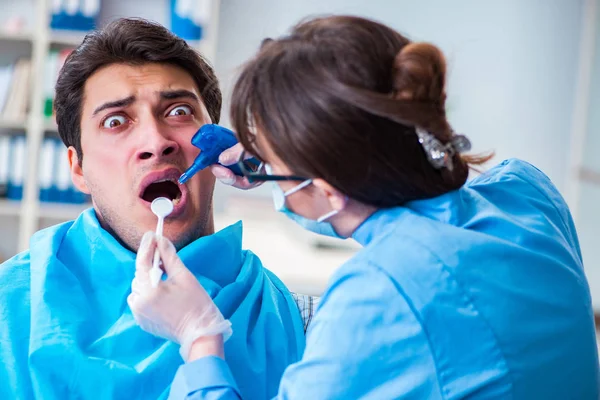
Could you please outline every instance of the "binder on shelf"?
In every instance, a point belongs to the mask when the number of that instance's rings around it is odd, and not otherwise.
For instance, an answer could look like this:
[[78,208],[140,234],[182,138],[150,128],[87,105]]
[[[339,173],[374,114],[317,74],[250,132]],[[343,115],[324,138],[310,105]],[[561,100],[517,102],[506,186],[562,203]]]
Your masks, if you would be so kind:
[[40,201],[45,202],[53,201],[56,196],[56,188],[54,180],[54,174],[56,146],[56,140],[51,138],[45,137],[41,147],[41,154],[39,168],[39,185],[40,189],[39,196]]
[[27,147],[26,139],[24,135],[10,137],[9,175],[7,189],[7,198],[13,200],[21,200],[23,196],[23,186],[27,168],[26,157],[26,145]]
[[19,58],[14,66],[14,69],[9,80],[10,83],[8,91],[5,95],[4,106],[2,112],[2,118],[9,120],[24,120],[27,114],[30,95],[31,69],[31,60],[28,58]]
[[100,7],[100,0],[54,0],[52,3],[52,14],[50,24],[51,29],[83,31],[88,31],[96,28],[96,19],[99,13]]
[[71,47],[66,49],[58,50],[50,50],[47,57],[45,66],[44,77],[44,86],[43,113],[47,121],[50,120],[54,123],[54,111],[53,106],[55,94],[55,86],[60,70],[64,64],[68,56],[73,50]]
[[9,174],[10,164],[10,136],[0,136],[0,198],[6,197],[7,193],[8,185]]
[[211,16],[211,12],[212,0],[170,0],[171,30],[174,34],[186,40],[200,40],[203,36],[204,31],[209,23]]
[[67,157],[68,151],[61,140],[51,137],[46,137],[43,142],[40,162],[39,181],[40,187],[39,198],[41,202],[46,202],[72,204],[83,204],[90,201],[90,197],[75,188],[71,178],[71,172]]
[[0,68],[0,115],[5,107],[7,98],[9,94],[9,90],[11,86],[11,82],[13,77],[14,66],[12,65],[5,65]]
[[56,72],[58,60],[58,51],[50,51],[47,57],[45,67],[44,92],[44,104],[43,111],[46,118],[52,117],[53,113],[53,108],[54,88],[56,80]]

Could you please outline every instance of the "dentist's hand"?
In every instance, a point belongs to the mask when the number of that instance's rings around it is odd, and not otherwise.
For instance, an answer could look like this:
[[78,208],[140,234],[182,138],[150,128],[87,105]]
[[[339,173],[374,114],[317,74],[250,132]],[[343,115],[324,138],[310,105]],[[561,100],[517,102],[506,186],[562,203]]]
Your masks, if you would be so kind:
[[[193,344],[201,339],[223,334],[222,341],[226,341],[232,334],[230,321],[225,320],[218,308],[193,274],[186,268],[177,254],[174,246],[169,240],[163,237],[159,238],[152,232],[147,232],[142,239],[136,260],[136,272],[132,284],[132,292],[127,300],[136,321],[142,329],[152,334],[172,341],[181,345],[180,353],[183,359],[187,362]],[[160,282],[157,288],[151,288],[149,272],[151,268],[154,251],[157,247],[167,276],[166,280]]]
[[[215,165],[210,166],[211,171],[218,180],[224,184],[245,190],[256,187],[262,184],[261,182],[250,183],[246,177],[237,176],[230,170],[220,165],[215,164]],[[221,153],[219,157],[219,163],[227,166],[235,164],[238,160],[243,150],[241,143],[237,143],[237,144]],[[246,158],[252,158],[249,153]]]

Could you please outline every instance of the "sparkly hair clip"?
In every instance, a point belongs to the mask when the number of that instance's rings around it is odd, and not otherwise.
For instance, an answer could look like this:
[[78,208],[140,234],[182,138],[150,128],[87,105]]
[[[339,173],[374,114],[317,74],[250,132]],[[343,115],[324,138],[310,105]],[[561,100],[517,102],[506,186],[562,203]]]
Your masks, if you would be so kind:
[[469,151],[471,148],[471,144],[469,140],[466,136],[453,134],[449,142],[445,144],[443,144],[433,135],[422,128],[416,127],[416,132],[419,140],[425,151],[428,160],[434,168],[438,169],[445,168],[452,172],[453,168],[453,157],[455,153],[461,153]]

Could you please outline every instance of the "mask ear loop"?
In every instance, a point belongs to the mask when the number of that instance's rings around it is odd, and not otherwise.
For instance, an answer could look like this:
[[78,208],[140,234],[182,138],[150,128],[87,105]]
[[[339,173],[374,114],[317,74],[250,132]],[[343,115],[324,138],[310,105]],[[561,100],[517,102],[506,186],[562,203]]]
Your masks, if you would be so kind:
[[288,190],[289,191],[284,192],[284,197],[286,197],[294,193],[295,193],[311,184],[312,183],[312,179],[307,179],[299,184],[293,188]]
[[[319,223],[324,221],[332,217],[333,216],[338,214],[341,210],[333,210],[323,215],[316,220]],[[345,199],[346,203],[349,199],[349,198],[346,194]]]
[[[312,179],[307,179],[309,180],[304,181],[293,188],[288,190],[289,191],[284,192],[284,198],[301,190],[306,187],[312,183]],[[320,223],[326,220],[339,213],[340,210],[333,210],[318,218],[316,221]],[[345,200],[348,201],[348,196],[345,196]]]
[[339,213],[339,210],[333,210],[323,215],[316,220],[316,221],[320,223],[326,220]]

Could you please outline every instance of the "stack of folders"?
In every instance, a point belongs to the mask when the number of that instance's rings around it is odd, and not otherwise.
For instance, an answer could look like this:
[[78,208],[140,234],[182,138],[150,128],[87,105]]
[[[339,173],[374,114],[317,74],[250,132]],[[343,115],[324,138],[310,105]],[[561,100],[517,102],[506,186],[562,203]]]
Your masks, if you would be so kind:
[[47,119],[53,117],[54,88],[58,77],[59,72],[68,56],[72,52],[72,48],[57,50],[50,50],[47,56],[45,65],[44,96],[44,115]]
[[51,28],[56,29],[61,29],[85,31],[94,29],[96,25],[96,19],[99,13],[101,4],[101,0],[52,0],[52,12],[50,24]]
[[18,121],[25,120],[28,106],[28,96],[31,78],[31,60],[27,58],[21,58],[11,65],[4,65],[0,66],[0,117],[5,120]]
[[[45,202],[55,202],[81,204],[88,202],[89,197],[75,188],[72,182],[67,156],[67,150],[63,143],[57,138],[46,137],[43,142],[39,163],[39,200]],[[22,135],[15,136],[0,136],[0,195],[12,200],[21,200],[23,196],[23,188],[28,166],[27,147],[26,137]]]

